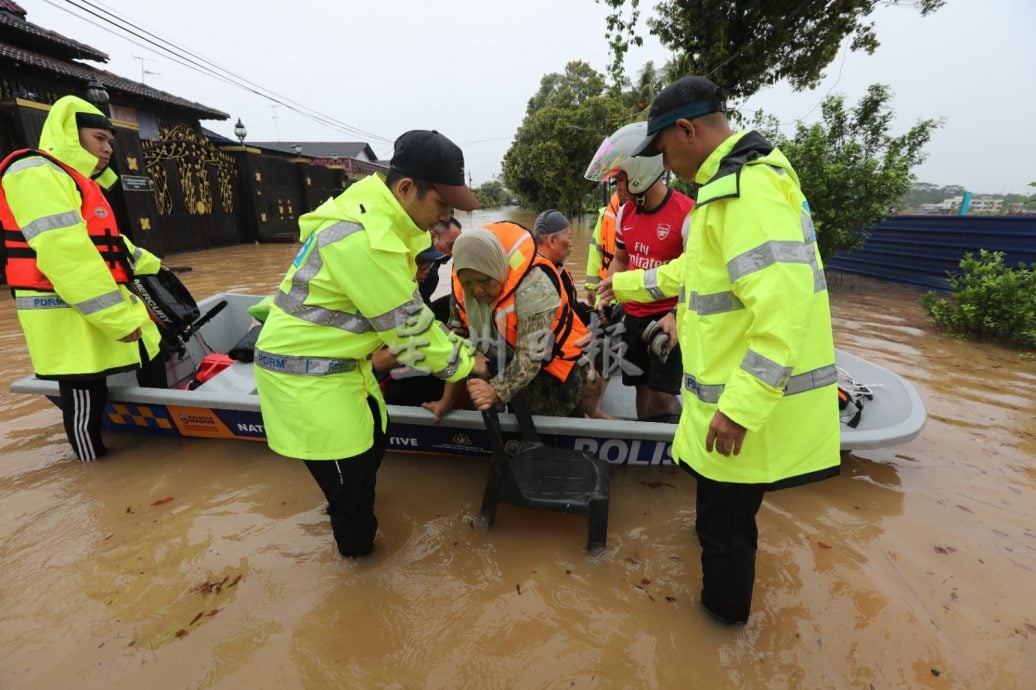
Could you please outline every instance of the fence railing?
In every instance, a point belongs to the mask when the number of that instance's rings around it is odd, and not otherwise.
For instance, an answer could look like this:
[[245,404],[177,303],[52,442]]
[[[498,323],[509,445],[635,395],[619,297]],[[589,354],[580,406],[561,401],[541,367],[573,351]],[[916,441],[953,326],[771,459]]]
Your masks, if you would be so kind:
[[1005,252],[1005,265],[1017,266],[1020,261],[1029,264],[1036,263],[1036,216],[895,216],[876,225],[864,246],[850,253],[838,252],[826,263],[827,268],[943,290],[949,290],[948,272],[958,272],[960,259],[968,252],[977,254],[980,249]]

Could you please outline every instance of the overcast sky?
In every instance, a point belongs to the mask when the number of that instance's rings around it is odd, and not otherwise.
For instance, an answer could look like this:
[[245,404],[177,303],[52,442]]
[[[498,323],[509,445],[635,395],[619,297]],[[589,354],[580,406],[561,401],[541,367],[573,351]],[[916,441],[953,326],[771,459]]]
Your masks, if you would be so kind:
[[[524,0],[504,3],[475,0],[364,2],[303,0],[268,2],[89,0],[155,35],[210,60],[282,96],[375,136],[337,131],[241,89],[175,64],[167,55],[85,22],[82,11],[61,0],[19,0],[32,22],[98,48],[112,57],[105,69],[140,81],[143,56],[147,84],[231,114],[231,121],[205,121],[202,125],[230,137],[236,117],[241,117],[253,141],[368,141],[379,157],[390,157],[393,139],[408,128],[438,129],[463,147],[476,186],[500,173],[500,162],[544,73],[561,72],[568,61],[583,60],[604,73],[610,60],[603,36],[606,8],[590,0]],[[741,107],[748,113],[760,107],[789,123],[819,119],[819,103],[827,93],[841,93],[854,103],[872,82],[890,83],[895,92],[896,134],[923,117],[946,119],[928,147],[929,160],[916,170],[920,180],[942,185],[960,184],[977,193],[1033,193],[1028,183],[1036,180],[1036,139],[1031,130],[1036,119],[1036,3],[1029,0],[949,0],[944,8],[923,20],[915,9],[885,7],[874,15],[881,47],[871,56],[843,50],[827,70],[827,77],[815,92],[795,93],[784,83],[757,94]],[[628,53],[627,72],[634,75],[647,60],[666,61],[666,51],[648,36],[644,47]]]

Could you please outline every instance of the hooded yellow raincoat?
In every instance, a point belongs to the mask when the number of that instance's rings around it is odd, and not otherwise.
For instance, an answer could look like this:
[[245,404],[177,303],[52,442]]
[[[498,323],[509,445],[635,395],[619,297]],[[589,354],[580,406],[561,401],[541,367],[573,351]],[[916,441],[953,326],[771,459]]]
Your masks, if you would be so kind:
[[[27,243],[37,253],[36,265],[55,287],[53,292],[19,289],[15,293],[18,315],[35,372],[41,378],[91,378],[140,366],[139,343],[119,341],[140,327],[149,358],[157,355],[160,336],[145,307],[124,285],[117,284],[89,235],[83,217],[83,201],[75,181],[68,173],[41,156],[29,156],[7,170],[0,181],[6,201],[19,227],[24,228],[34,223],[47,229],[32,236]],[[100,115],[95,107],[75,96],[65,96],[52,106],[40,136],[39,148],[90,179],[98,160],[81,146],[75,117],[80,111]],[[122,236],[134,271],[139,274],[154,274],[161,268],[159,259]],[[117,175],[107,167],[93,181],[106,189],[117,181]],[[32,165],[34,159],[45,163]]]

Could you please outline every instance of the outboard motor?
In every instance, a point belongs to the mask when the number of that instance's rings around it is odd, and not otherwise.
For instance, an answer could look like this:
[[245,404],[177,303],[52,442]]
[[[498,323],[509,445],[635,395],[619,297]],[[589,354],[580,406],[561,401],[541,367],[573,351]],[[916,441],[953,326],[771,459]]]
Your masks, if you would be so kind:
[[195,301],[187,289],[171,270],[160,270],[156,275],[135,275],[132,280],[132,289],[143,301],[163,337],[163,341],[176,339],[201,315]]
[[219,302],[200,319],[200,310],[190,293],[172,270],[160,270],[156,275],[135,275],[129,285],[145,304],[162,337],[161,346],[163,353],[176,353],[182,358],[185,351],[185,344],[195,332],[228,305],[225,300]]

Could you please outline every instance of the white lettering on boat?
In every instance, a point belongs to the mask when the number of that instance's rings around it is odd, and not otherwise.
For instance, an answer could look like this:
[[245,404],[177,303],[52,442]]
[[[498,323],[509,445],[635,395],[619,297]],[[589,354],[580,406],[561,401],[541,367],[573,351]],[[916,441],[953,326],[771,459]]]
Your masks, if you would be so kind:
[[[671,444],[663,441],[609,439],[602,442],[598,439],[590,438],[574,438],[574,449],[589,452],[611,464],[645,466],[671,465],[673,461],[671,455]],[[649,454],[647,458],[642,458],[642,450],[648,450]]]
[[264,425],[260,424],[244,423],[237,423],[237,432],[265,434]]
[[390,436],[389,445],[396,446],[412,447],[415,448],[418,446],[418,439],[415,437],[408,437]]

